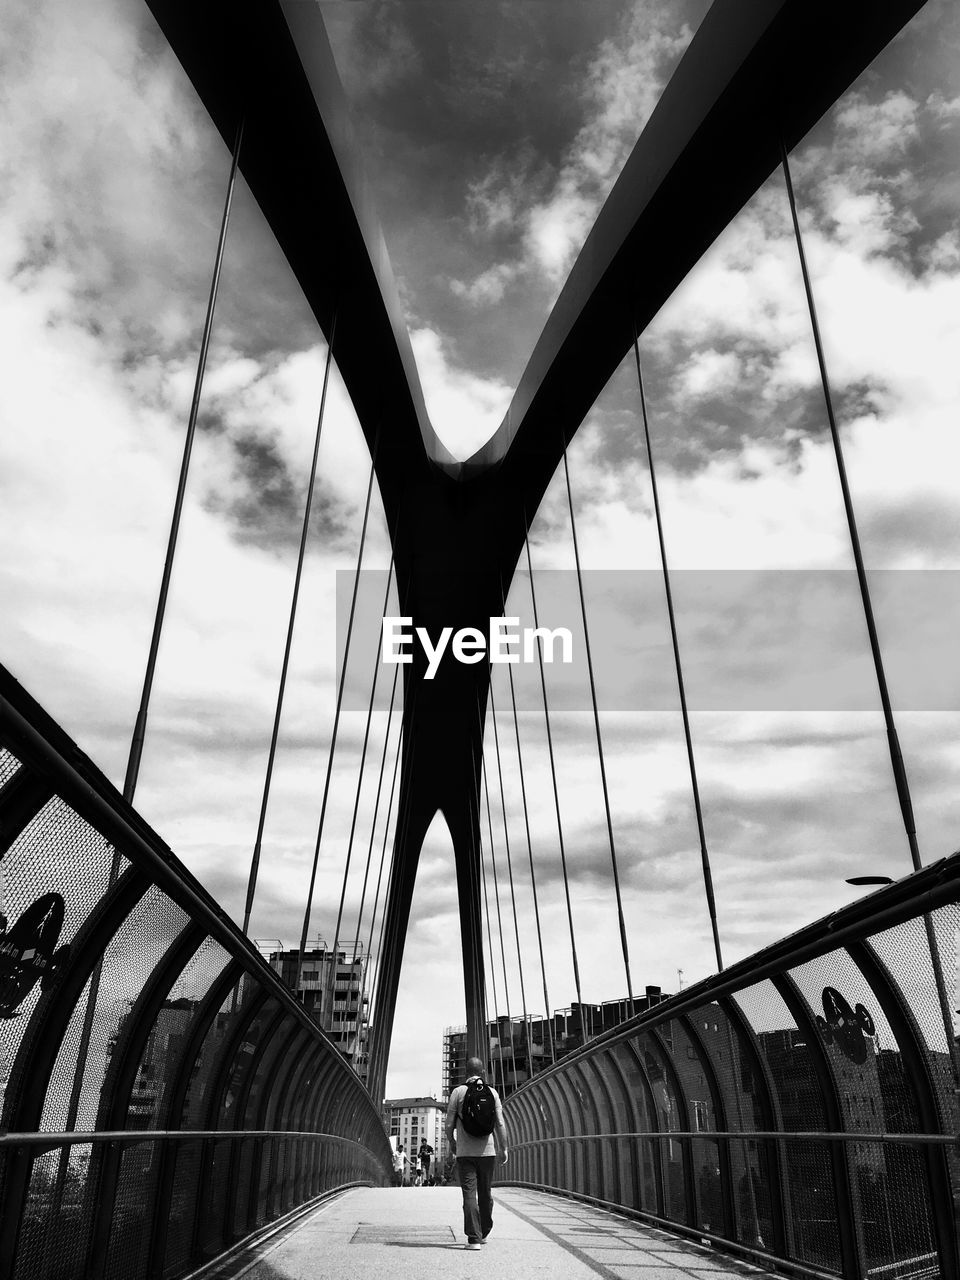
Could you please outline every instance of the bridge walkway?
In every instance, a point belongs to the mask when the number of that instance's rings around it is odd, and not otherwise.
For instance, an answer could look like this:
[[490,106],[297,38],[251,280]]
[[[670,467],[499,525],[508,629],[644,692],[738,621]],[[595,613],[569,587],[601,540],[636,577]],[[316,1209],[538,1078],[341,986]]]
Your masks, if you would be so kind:
[[513,1280],[635,1280],[736,1280],[773,1274],[715,1251],[585,1204],[519,1188],[495,1189],[494,1230],[480,1251],[464,1250],[460,1190],[456,1187],[355,1188],[335,1197],[252,1248],[244,1249],[199,1274],[206,1280],[393,1280],[423,1280],[424,1275],[506,1277]]

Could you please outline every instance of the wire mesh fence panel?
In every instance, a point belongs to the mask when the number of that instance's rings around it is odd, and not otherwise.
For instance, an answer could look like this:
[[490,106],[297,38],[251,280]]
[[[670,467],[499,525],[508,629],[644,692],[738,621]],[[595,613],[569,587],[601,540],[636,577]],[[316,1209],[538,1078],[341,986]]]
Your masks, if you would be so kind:
[[171,1111],[169,1117],[170,1126],[186,1129],[201,1129],[205,1127],[206,1113],[210,1105],[210,1097],[218,1066],[229,1042],[229,1034],[239,1010],[243,1008],[243,994],[251,991],[250,984],[240,980],[225,996],[206,1029],[198,1049],[194,1050],[194,1059],[192,1063],[183,1062],[181,1070],[189,1073],[179,1113]]
[[808,962],[790,973],[814,1014],[816,1026],[836,1079],[844,1129],[855,1133],[916,1132],[920,1124],[915,1089],[903,1067],[902,1049],[868,981],[846,951],[837,950]]
[[149,1257],[150,1229],[152,1223],[160,1149],[160,1142],[150,1141],[125,1147],[122,1152],[115,1201],[110,1219],[105,1274],[106,1280],[124,1280],[145,1275]]
[[33,1157],[26,1202],[21,1220],[14,1280],[73,1280],[84,1274],[84,1264],[90,1237],[91,1220],[84,1196],[92,1147],[88,1144],[78,1144],[70,1149],[65,1175],[61,1172],[60,1151],[53,1151]]
[[204,1157],[206,1187],[201,1191],[199,1228],[197,1235],[200,1256],[204,1258],[215,1256],[226,1245],[226,1210],[229,1172],[233,1147],[237,1139],[224,1139],[216,1141],[210,1140],[205,1144]]
[[291,1014],[271,1032],[269,1042],[260,1056],[252,1079],[249,1083],[242,1112],[239,1117],[237,1127],[252,1128],[261,1126],[262,1117],[261,1112],[268,1100],[269,1094],[278,1088],[278,1079],[285,1081],[290,1064],[280,1060],[288,1048],[291,1030],[297,1025]]
[[780,1117],[780,1125],[784,1131],[802,1132],[827,1128],[824,1101],[806,1034],[800,1032],[784,1001],[771,982],[765,981],[736,992],[734,999],[754,1033],[758,1050],[767,1068],[767,1078],[771,1081]]
[[312,1141],[309,1148],[310,1197],[320,1194],[321,1188],[320,1168],[321,1146],[320,1141]]
[[169,1104],[172,1092],[185,1066],[183,1061],[193,1028],[211,987],[226,966],[229,956],[224,947],[207,937],[175,980],[156,1015],[139,1060],[124,1127],[131,1129],[157,1129],[163,1111]]
[[720,1095],[724,1113],[724,1128],[734,1131],[756,1131],[774,1127],[767,1103],[766,1089],[752,1053],[739,1024],[734,1022],[720,1002],[698,1007],[688,1017],[695,1030],[712,1069]]
[[[254,1078],[260,1054],[268,1047],[265,1042],[266,1033],[276,1018],[279,1007],[276,1001],[271,999],[267,1001],[249,1023],[243,1027],[240,1042],[234,1048],[220,1098],[210,1100],[218,1104],[218,1111],[214,1121],[215,1127],[222,1129],[232,1129],[240,1127],[238,1113],[246,1096],[246,1089]],[[244,1024],[238,1019],[238,1027]]]
[[259,1155],[258,1192],[256,1214],[258,1224],[262,1225],[273,1217],[272,1204],[273,1171],[276,1142],[268,1138],[262,1145]]
[[684,1101],[688,1128],[695,1131],[715,1131],[721,1127],[716,1111],[710,1067],[705,1062],[706,1055],[699,1043],[701,1037],[707,1038],[708,1033],[698,1031],[698,1044],[694,1043],[682,1022],[677,1018],[659,1028],[665,1043],[670,1046],[670,1060],[679,1082]]
[[2,788],[13,776],[21,766],[19,761],[15,755],[4,747],[0,747],[0,788]]
[[56,893],[62,900],[62,925],[59,932],[58,945],[70,942],[107,888],[114,859],[114,850],[106,838],[79,815],[58,796],[53,796],[26,825],[4,856],[5,911],[11,929],[20,913],[42,895]]
[[659,1201],[658,1190],[657,1171],[660,1159],[659,1141],[649,1139],[634,1139],[632,1144],[639,1174],[640,1207],[647,1212],[658,1215],[662,1214],[662,1206]]
[[[303,1139],[297,1138],[292,1140],[290,1154],[290,1175],[289,1179],[287,1207],[291,1208],[300,1203],[307,1197],[304,1188],[304,1156],[309,1147],[309,1143]],[[348,1173],[345,1181],[351,1181],[355,1179]]]
[[735,1223],[735,1238],[745,1246],[775,1253],[776,1240],[773,1213],[774,1168],[778,1167],[776,1145],[773,1141],[732,1139],[725,1146],[730,1169],[732,1198]]
[[[668,1070],[663,1048],[649,1034],[641,1033],[637,1040],[657,1119],[654,1128],[666,1134],[686,1130],[686,1102],[678,1092]],[[663,1192],[663,1216],[678,1222],[686,1222],[690,1214],[686,1182],[687,1172],[687,1150],[683,1139],[664,1138],[657,1142]]]
[[[159,888],[153,885],[142,897],[107,944],[102,959],[86,1047],[76,1058],[60,1053],[47,1093],[41,1129],[57,1131],[63,1130],[71,1097],[76,1097],[78,1106],[73,1128],[83,1131],[95,1130],[104,1099],[102,1092],[106,1075],[119,1040],[129,1028],[136,1000],[160,959],[187,923],[187,914]],[[75,1012],[87,1018],[87,1004],[82,1002]]]
[[55,796],[35,815],[1,857],[3,899],[0,910],[6,918],[3,971],[0,975],[0,1078],[5,1081],[22,1046],[27,1055],[32,1051],[33,1014],[43,992],[69,962],[76,934],[107,889],[114,852],[104,837]]
[[868,1274],[889,1275],[908,1275],[916,1259],[924,1259],[924,1273],[931,1277],[941,1275],[930,1212],[924,1152],[915,1145],[864,1142],[852,1144],[851,1154],[855,1175],[857,1210],[860,1221],[865,1263]]
[[696,1137],[690,1144],[692,1169],[694,1182],[695,1224],[703,1231],[723,1235],[726,1231],[721,1174],[721,1157],[719,1141]]
[[[584,1130],[582,1089],[569,1068],[553,1077],[552,1083],[560,1099],[564,1135],[581,1134]],[[561,1145],[564,1171],[564,1184],[569,1190],[580,1191],[585,1185],[586,1144],[579,1141],[566,1141]]]
[[92,978],[87,980],[72,1011],[55,1060],[46,1092],[43,1113],[40,1124],[41,1131],[61,1132],[65,1130],[70,1107],[70,1100],[78,1074],[78,1066],[92,984]]
[[[945,998],[951,1033],[955,1044],[960,1025],[960,905],[948,904],[923,917],[905,921],[893,928],[870,935],[869,941],[901,992],[910,1011],[926,1054],[928,1068],[936,1091],[943,1129],[948,1132],[960,1132],[960,1080],[956,1079],[956,1054],[951,1054],[941,997]],[[939,965],[940,975],[939,990],[935,964]],[[957,1167],[954,1163],[951,1170],[956,1175]]]
[[[289,1161],[289,1152],[288,1145],[284,1142],[277,1142],[275,1150],[272,1191],[273,1195],[271,1217],[281,1216],[284,1208]],[[331,1179],[329,1185],[335,1185],[335,1179]]]
[[228,1234],[233,1238],[243,1237],[249,1228],[251,1180],[253,1174],[256,1140],[249,1140],[238,1144],[239,1152],[234,1154],[237,1159],[236,1186],[231,1213],[231,1220],[228,1226]]
[[[580,1066],[588,1096],[594,1101],[596,1132],[607,1133],[628,1130],[624,1101],[621,1095],[622,1086],[608,1052],[583,1060]],[[606,1139],[595,1144],[594,1157],[596,1164],[596,1184],[599,1189],[596,1193],[603,1199],[615,1203],[622,1203],[623,1195],[615,1142]]]
[[785,1201],[789,1207],[792,1241],[791,1257],[830,1273],[841,1274],[841,1261],[837,1199],[831,1155],[827,1143],[791,1139],[781,1143]]
[[181,1275],[187,1270],[192,1254],[193,1233],[197,1210],[197,1196],[201,1163],[202,1140],[177,1142],[172,1175],[172,1193],[163,1240],[163,1274],[167,1276]]

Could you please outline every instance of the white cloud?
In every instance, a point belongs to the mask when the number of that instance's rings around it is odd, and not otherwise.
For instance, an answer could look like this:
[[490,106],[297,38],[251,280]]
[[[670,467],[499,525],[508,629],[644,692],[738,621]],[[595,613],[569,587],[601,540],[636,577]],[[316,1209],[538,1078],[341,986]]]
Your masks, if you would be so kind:
[[442,339],[435,330],[426,327],[413,331],[411,337],[429,414],[439,437],[457,458],[467,458],[489,438],[497,428],[509,403],[511,389],[502,382],[477,376],[453,365],[446,352]]
[[508,287],[517,276],[518,270],[515,265],[503,263],[490,268],[479,275],[472,282],[466,283],[454,277],[449,284],[454,295],[474,304],[495,304],[501,301]]
[[917,102],[902,90],[893,90],[878,100],[871,100],[863,93],[854,92],[845,96],[836,112],[837,125],[846,144],[853,147],[864,163],[879,160],[889,163],[891,156],[904,151],[917,136],[919,107]]
[[935,93],[928,96],[925,103],[926,108],[939,120],[946,122],[960,116],[960,95],[946,99],[941,93]]
[[688,365],[684,375],[684,383],[686,392],[691,395],[701,396],[733,387],[741,371],[741,361],[735,351],[719,352],[709,348],[697,353],[696,360]]
[[[578,89],[583,101],[584,121],[552,176],[541,170],[527,148],[513,168],[498,160],[484,179],[470,187],[469,208],[473,232],[497,237],[509,230],[521,231],[522,257],[501,267],[493,279],[504,286],[522,278],[539,282],[554,296],[572,264],[602,204],[653,109],[672,68],[693,35],[687,25],[676,30],[676,19],[668,7],[637,0],[626,15],[619,37],[604,41],[588,64]],[[487,284],[466,285],[457,280],[453,291],[475,302],[499,301],[503,292],[491,293]],[[490,270],[479,276],[479,282],[491,279]]]
[[672,70],[693,34],[686,25],[676,32],[669,11],[659,11],[648,4],[635,4],[618,39],[605,41],[589,64],[584,86],[588,117],[573,142],[546,199],[536,203],[527,216],[526,246],[532,262],[555,286],[563,281],[596,216],[652,111]]

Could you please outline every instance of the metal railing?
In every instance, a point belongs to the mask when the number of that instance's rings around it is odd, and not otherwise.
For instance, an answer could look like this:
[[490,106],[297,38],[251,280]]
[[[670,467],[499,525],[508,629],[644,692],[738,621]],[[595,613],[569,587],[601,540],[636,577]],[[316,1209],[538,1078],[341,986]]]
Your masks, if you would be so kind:
[[954,855],[834,914],[608,1032],[521,1087],[505,1104],[512,1137],[510,1180],[607,1205],[795,1274],[897,1280],[956,1277],[960,1151],[955,1017],[960,921],[960,855]]
[[[4,853],[0,945],[0,1083],[4,1090],[0,1147],[0,1273],[15,1280],[182,1276],[267,1224],[339,1187],[391,1183],[389,1144],[376,1109],[354,1073],[249,942],[143,821],[8,674],[0,669],[0,851]],[[607,1032],[526,1083],[505,1103],[512,1136],[511,1180],[604,1204],[797,1274],[885,1280],[953,1280],[958,1271],[956,1200],[960,1183],[956,1028],[943,1010],[957,1006],[960,858],[957,854],[851,906]]]
[[252,945],[105,778],[4,670],[0,669],[0,854],[3,858],[0,948],[0,1275],[17,1280],[161,1279],[184,1275],[240,1240],[324,1194],[358,1183],[388,1185],[391,1179],[390,1147],[378,1112],[356,1075]]

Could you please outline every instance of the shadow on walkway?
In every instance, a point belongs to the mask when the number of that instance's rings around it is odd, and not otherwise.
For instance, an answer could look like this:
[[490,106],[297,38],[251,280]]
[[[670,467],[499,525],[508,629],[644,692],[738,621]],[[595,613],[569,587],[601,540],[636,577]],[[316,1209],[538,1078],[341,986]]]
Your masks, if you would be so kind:
[[332,1200],[256,1248],[247,1250],[204,1276],[204,1280],[389,1280],[423,1280],[425,1265],[436,1276],[483,1275],[490,1278],[505,1276],[527,1280],[637,1280],[736,1280],[768,1274],[719,1252],[582,1203],[518,1188],[495,1188],[494,1230],[481,1250],[465,1250],[459,1187],[427,1188],[356,1189]]

